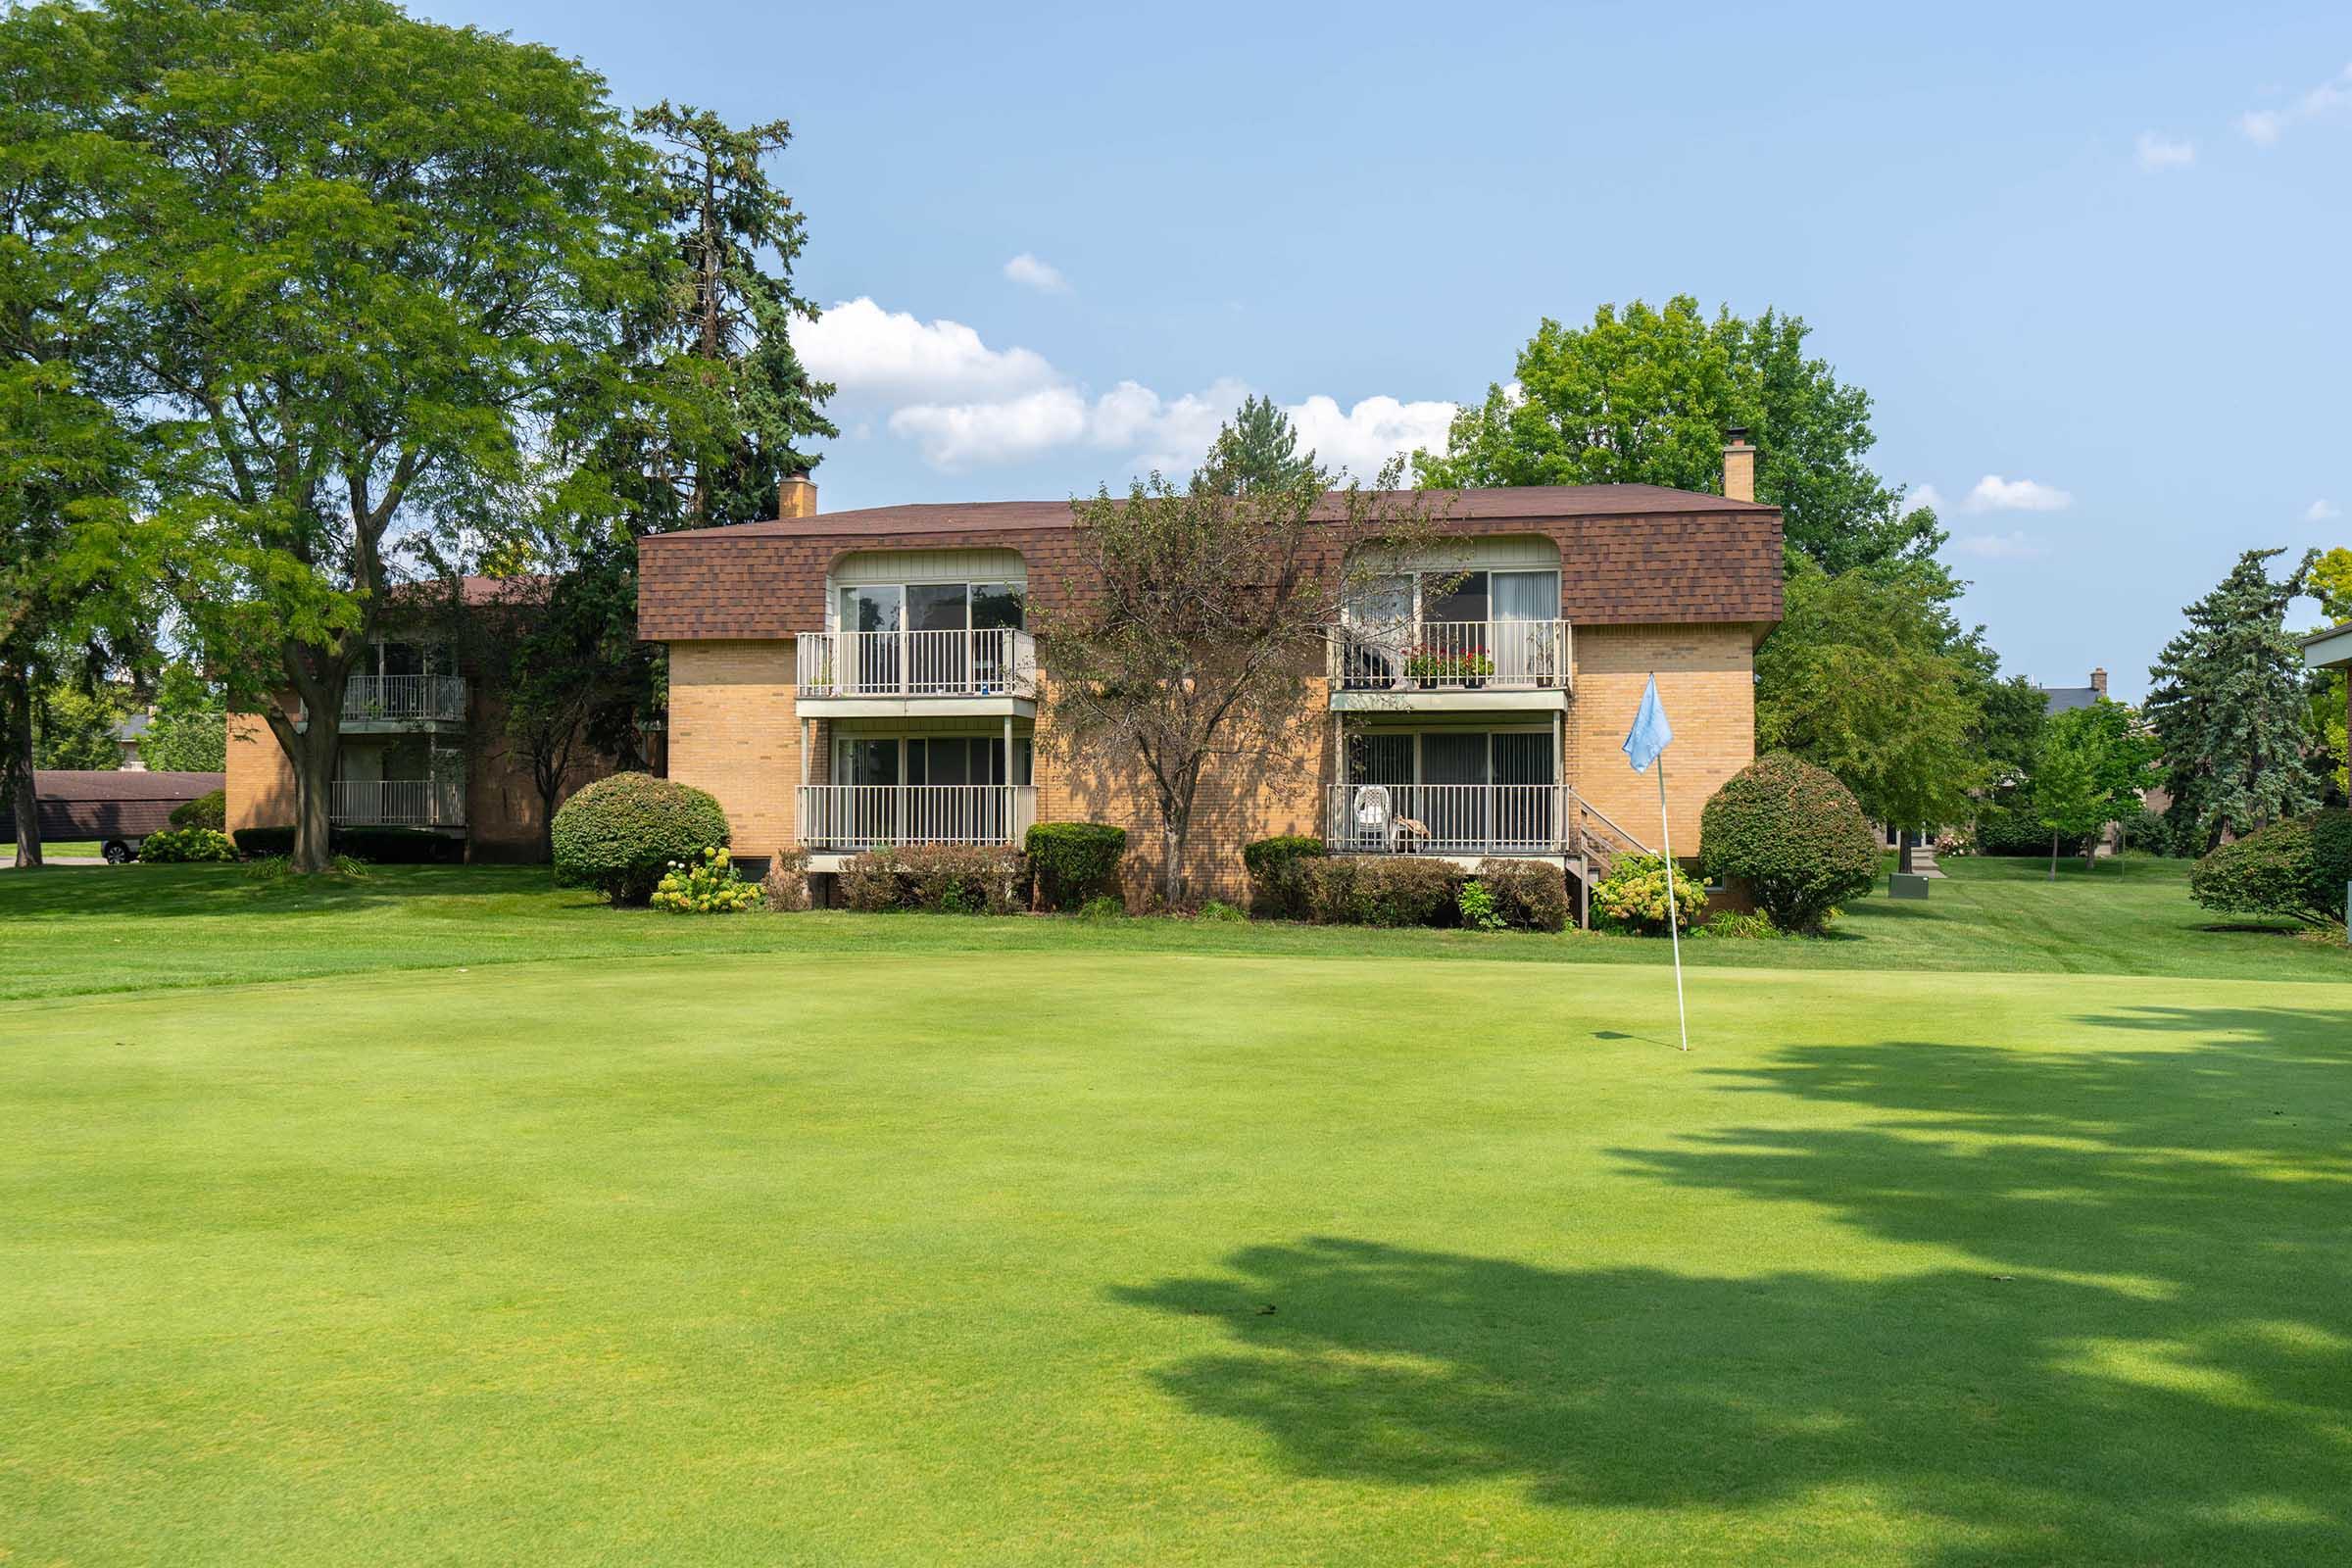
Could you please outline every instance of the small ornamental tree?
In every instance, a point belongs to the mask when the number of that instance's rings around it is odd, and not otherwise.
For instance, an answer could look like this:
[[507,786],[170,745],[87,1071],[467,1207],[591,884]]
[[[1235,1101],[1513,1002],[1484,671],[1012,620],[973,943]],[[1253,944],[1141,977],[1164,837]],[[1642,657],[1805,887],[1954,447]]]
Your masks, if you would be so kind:
[[1706,805],[1702,817],[1703,861],[1709,875],[1741,880],[1776,925],[1792,932],[1818,933],[1838,905],[1869,893],[1875,883],[1879,858],[1876,837],[1854,797],[1836,776],[1786,752],[1767,754],[1729,780]]
[[1185,860],[1200,785],[1211,765],[1266,767],[1309,744],[1309,679],[1322,670],[1325,637],[1357,587],[1379,574],[1378,563],[1423,554],[1436,538],[1417,495],[1391,490],[1402,466],[1393,464],[1375,488],[1329,489],[1334,477],[1312,460],[1287,457],[1275,419],[1254,416],[1250,450],[1276,465],[1264,472],[1241,471],[1250,456],[1230,429],[1218,442],[1225,464],[1178,485],[1155,473],[1118,500],[1105,489],[1074,505],[1074,544],[1088,587],[1033,612],[1051,716],[1039,729],[1056,736],[1068,755],[1107,756],[1134,762],[1157,810],[1161,830],[1162,896],[1170,907],[1183,906]]
[[556,814],[552,832],[553,859],[560,881],[600,890],[615,905],[645,905],[674,863],[702,859],[705,850],[730,846],[730,828],[716,799],[702,790],[639,773],[622,773],[592,783],[573,795]]

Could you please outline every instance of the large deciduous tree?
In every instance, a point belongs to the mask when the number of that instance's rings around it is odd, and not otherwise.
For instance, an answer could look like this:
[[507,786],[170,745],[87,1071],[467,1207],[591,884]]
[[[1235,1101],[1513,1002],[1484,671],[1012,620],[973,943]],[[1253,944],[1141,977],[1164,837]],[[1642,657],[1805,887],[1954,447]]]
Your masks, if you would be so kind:
[[1492,384],[1485,400],[1456,416],[1444,454],[1415,454],[1421,483],[1446,487],[1641,482],[1698,491],[1719,489],[1725,429],[1746,425],[1757,445],[1756,498],[1783,507],[1788,548],[1834,572],[1898,559],[1928,557],[1942,540],[1932,510],[1906,505],[1901,491],[1887,487],[1863,460],[1874,442],[1867,392],[1839,382],[1829,365],[1804,351],[1810,329],[1802,318],[1769,311],[1749,321],[1723,308],[1710,319],[1688,294],[1655,308],[1638,300],[1621,310],[1604,304],[1582,328],[1546,318],[1519,354],[1510,385]]
[[295,865],[323,867],[345,681],[422,542],[473,548],[511,524],[532,446],[571,413],[562,393],[626,377],[615,325],[656,271],[646,258],[666,249],[647,159],[591,73],[548,50],[477,30],[417,22],[383,0],[101,0],[113,71],[105,128],[132,156],[100,224],[122,354],[115,390],[153,416],[165,466],[156,512],[125,538],[146,550],[207,662],[239,704],[261,704],[295,775]]
[[2304,591],[2319,555],[2310,551],[2283,579],[2273,579],[2266,564],[2283,550],[2247,550],[2221,584],[2183,612],[2189,624],[2167,643],[2150,671],[2151,689],[2143,711],[2161,747],[2171,821],[2177,835],[2203,848],[2313,808],[2320,794],[2298,639],[2285,630],[2286,609]]
[[2086,863],[2094,863],[2101,829],[2137,808],[2141,792],[2156,781],[2152,768],[2155,743],[2138,731],[2130,709],[2102,699],[2087,707],[2067,710],[2048,719],[2036,750],[2028,796],[2034,820],[2052,834],[2051,875],[2054,879],[2059,843],[2064,838],[2081,838]]
[[1984,711],[1974,669],[1954,650],[1958,633],[1935,590],[1941,576],[1917,564],[1829,574],[1807,564],[1787,583],[1785,618],[1757,652],[1757,738],[1760,749],[1789,751],[1838,776],[1873,818],[1903,829],[1924,829],[1962,819],[1990,772],[1979,746]]
[[[1203,777],[1211,766],[1287,766],[1310,738],[1309,678],[1322,669],[1326,632],[1380,561],[1414,555],[1434,542],[1434,525],[1418,495],[1396,490],[1401,468],[1394,464],[1372,490],[1355,483],[1336,493],[1312,454],[1296,461],[1285,422],[1276,439],[1250,442],[1268,461],[1241,470],[1204,468],[1181,486],[1154,473],[1116,499],[1106,490],[1073,504],[1080,567],[1063,606],[1033,611],[1050,719],[1039,731],[1054,735],[1069,759],[1087,753],[1131,759],[1146,781],[1161,825],[1161,893],[1171,907],[1186,904],[1185,858]],[[1219,450],[1238,449],[1234,425],[1219,437]]]

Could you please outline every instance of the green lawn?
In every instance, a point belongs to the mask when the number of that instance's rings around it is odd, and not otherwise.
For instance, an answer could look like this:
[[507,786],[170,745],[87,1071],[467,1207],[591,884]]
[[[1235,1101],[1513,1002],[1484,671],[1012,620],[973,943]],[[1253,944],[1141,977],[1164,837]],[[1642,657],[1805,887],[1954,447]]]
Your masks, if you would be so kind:
[[1969,863],[1924,906],[1868,904],[1835,943],[1692,944],[1693,1054],[1672,1052],[1674,998],[1651,943],[1133,923],[802,916],[695,921],[602,911],[514,872],[384,872],[354,888],[265,886],[208,867],[0,873],[0,1561],[829,1563],[2325,1563],[2352,1551],[2352,968],[2339,951],[2277,934],[2206,932],[2172,868],[2137,862],[2117,886]]

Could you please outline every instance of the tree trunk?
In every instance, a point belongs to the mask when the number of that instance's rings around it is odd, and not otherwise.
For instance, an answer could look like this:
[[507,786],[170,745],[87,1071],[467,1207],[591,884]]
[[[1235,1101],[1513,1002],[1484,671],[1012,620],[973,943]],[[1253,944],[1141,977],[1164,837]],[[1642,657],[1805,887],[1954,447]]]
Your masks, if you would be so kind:
[[296,822],[290,862],[293,870],[304,873],[326,872],[331,866],[331,796],[339,726],[324,726],[315,713],[292,757],[296,779]]
[[0,776],[7,780],[15,828],[15,865],[21,869],[43,864],[31,727],[31,689],[28,671],[18,665],[0,671],[0,744],[6,747],[0,758]]
[[1902,873],[1909,874],[1913,869],[1913,852],[1916,836],[1913,830],[1906,828],[1901,830],[1898,835],[1898,868]]
[[2053,830],[2051,857],[2048,876],[2048,880],[2055,880],[2060,845],[2060,836],[2058,832]]

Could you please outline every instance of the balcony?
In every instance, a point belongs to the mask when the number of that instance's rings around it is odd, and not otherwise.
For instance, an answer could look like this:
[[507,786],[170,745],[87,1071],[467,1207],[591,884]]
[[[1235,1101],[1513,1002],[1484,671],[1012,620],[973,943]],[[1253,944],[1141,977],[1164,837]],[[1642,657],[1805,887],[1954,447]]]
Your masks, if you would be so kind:
[[[466,717],[468,693],[466,677],[452,674],[411,675],[351,674],[346,681],[340,730],[349,734],[393,733],[461,727]],[[308,725],[306,710],[297,715],[297,725]]]
[[462,781],[454,779],[418,780],[334,781],[329,802],[330,822],[336,825],[396,826],[437,829],[462,829],[466,824],[466,794]]
[[1033,786],[990,785],[811,785],[799,787],[797,820],[799,845],[815,852],[857,853],[888,846],[1019,844],[1036,820],[1036,792]]
[[1562,709],[1573,684],[1573,636],[1566,620],[1483,620],[1337,627],[1327,639],[1331,706],[1339,710],[1549,710]]
[[1034,640],[1028,632],[1012,628],[841,633],[801,633],[796,639],[797,704],[811,715],[892,715],[917,713],[1034,715],[1037,677]]
[[1333,854],[1417,854],[1467,858],[1490,857],[1605,858],[1621,854],[1652,854],[1646,845],[1584,800],[1572,786],[1561,784],[1364,784],[1336,786],[1329,789],[1325,841]]

